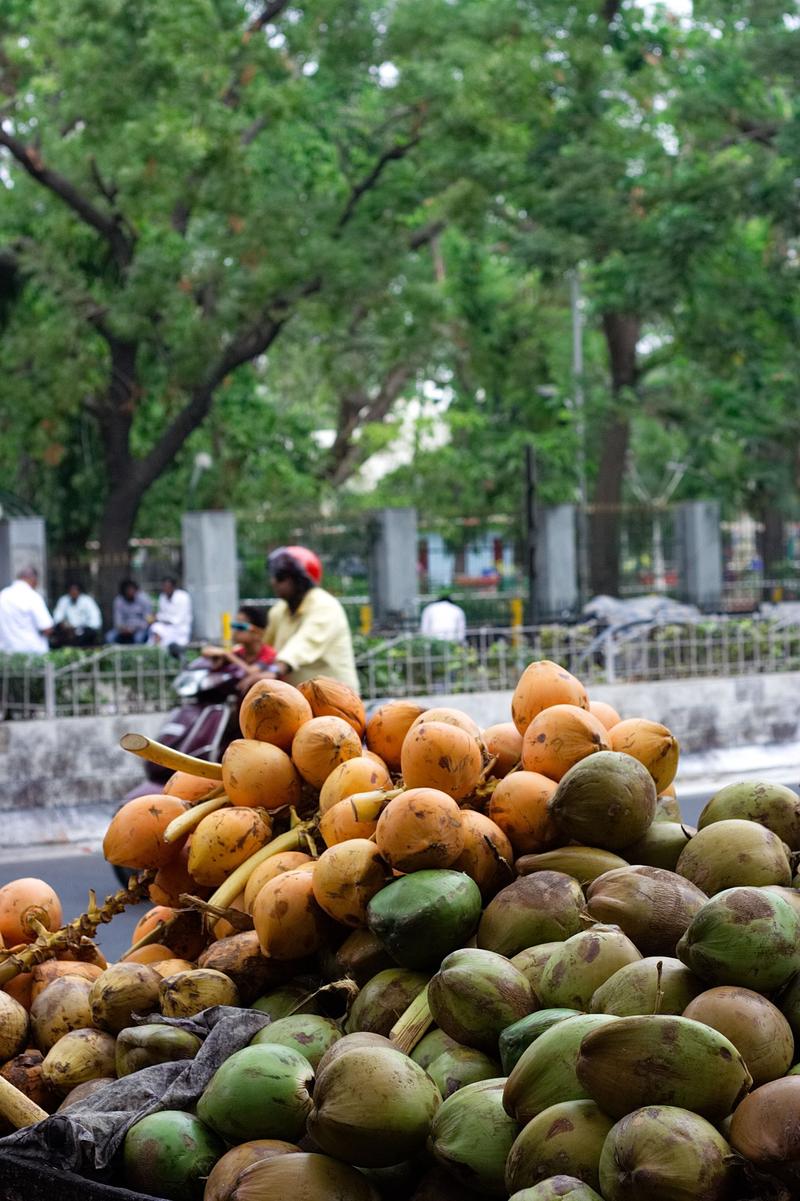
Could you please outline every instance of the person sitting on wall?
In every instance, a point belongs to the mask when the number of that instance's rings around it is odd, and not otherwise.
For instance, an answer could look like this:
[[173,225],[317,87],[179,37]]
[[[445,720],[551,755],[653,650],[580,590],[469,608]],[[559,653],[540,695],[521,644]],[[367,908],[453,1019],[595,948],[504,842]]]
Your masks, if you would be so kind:
[[138,583],[129,577],[120,582],[118,593],[113,602],[113,628],[106,633],[105,641],[109,643],[128,644],[140,644],[146,642],[150,623],[152,619],[152,602],[149,596],[139,588]]
[[155,645],[163,645],[168,648],[181,648],[187,645],[191,637],[192,619],[192,603],[188,592],[178,587],[177,582],[173,577],[164,577],[158,603],[155,620],[151,623],[148,635],[148,642]]
[[420,634],[429,638],[457,643],[464,643],[466,639],[466,616],[464,610],[452,600],[451,594],[446,590],[440,593],[437,600],[427,605],[422,611],[420,623]]
[[78,581],[70,581],[67,586],[67,590],[58,600],[53,614],[54,628],[50,641],[52,647],[77,646],[94,646],[98,642],[102,623],[101,613],[95,600],[84,590]]
[[41,655],[46,654],[49,648],[48,639],[53,627],[53,619],[42,596],[37,589],[39,578],[37,568],[27,565],[19,571],[14,582],[0,591],[0,652],[11,654],[17,653]]

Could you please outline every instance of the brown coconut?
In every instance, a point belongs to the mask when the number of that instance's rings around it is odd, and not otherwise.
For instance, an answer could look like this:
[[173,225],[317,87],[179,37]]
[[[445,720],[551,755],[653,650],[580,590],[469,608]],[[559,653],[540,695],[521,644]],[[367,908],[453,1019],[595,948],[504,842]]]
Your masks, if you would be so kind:
[[455,870],[464,872],[472,878],[478,886],[484,901],[488,900],[501,888],[512,880],[514,875],[513,860],[514,854],[512,844],[501,828],[487,816],[472,810],[463,810],[461,814],[462,830],[464,838],[464,850],[451,866]]
[[792,873],[787,848],[777,835],[757,822],[735,819],[716,822],[697,832],[681,853],[676,868],[677,873],[691,881],[710,896],[729,888],[744,886],[756,887],[770,884],[791,885]]
[[794,1060],[794,1039],[790,1025],[779,1009],[761,994],[748,989],[731,986],[720,986],[703,992],[693,999],[683,1012],[683,1016],[703,1023],[725,1035],[741,1054],[756,1087],[785,1075]]
[[795,1075],[772,1081],[757,1088],[738,1105],[734,1112],[730,1128],[730,1141],[735,1151],[757,1167],[795,1183],[800,1179],[800,1076]]
[[587,889],[586,910],[595,921],[619,926],[643,954],[674,956],[676,944],[685,932],[695,915],[708,900],[707,895],[689,881],[671,871],[640,865],[613,870],[597,878]]
[[367,908],[370,901],[391,879],[391,874],[375,843],[365,839],[354,839],[327,849],[316,862],[312,876],[313,894],[318,904],[332,919],[350,927],[366,926]]

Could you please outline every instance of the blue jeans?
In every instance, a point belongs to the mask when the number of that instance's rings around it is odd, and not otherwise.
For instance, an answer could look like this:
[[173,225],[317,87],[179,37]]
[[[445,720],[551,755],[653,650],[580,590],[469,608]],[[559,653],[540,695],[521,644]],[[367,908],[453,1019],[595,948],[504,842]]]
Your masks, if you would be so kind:
[[132,634],[122,634],[114,628],[106,632],[105,639],[106,644],[135,644],[139,645],[146,642],[148,634],[148,627],[137,630]]

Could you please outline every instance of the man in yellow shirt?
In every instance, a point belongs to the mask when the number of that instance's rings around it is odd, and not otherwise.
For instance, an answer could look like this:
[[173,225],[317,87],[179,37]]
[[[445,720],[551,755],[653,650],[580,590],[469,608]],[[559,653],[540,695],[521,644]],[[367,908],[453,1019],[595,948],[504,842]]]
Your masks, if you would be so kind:
[[345,612],[339,601],[321,587],[322,565],[316,554],[305,547],[289,546],[279,548],[270,554],[268,561],[272,589],[279,599],[271,609],[264,641],[275,648],[276,660],[266,668],[266,673],[294,684],[322,675],[339,680],[358,692],[359,687],[349,626]]

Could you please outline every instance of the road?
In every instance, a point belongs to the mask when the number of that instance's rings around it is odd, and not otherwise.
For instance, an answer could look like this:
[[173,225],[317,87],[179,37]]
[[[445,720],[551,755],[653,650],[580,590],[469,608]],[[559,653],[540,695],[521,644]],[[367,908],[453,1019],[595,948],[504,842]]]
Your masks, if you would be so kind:
[[[95,889],[99,902],[120,887],[112,871],[101,855],[87,847],[78,847],[65,853],[63,848],[51,851],[43,850],[31,858],[9,861],[6,857],[0,864],[0,886],[19,877],[33,876],[47,881],[55,890],[61,899],[65,921],[72,920],[87,909],[89,889]],[[111,922],[100,927],[96,941],[110,963],[115,960],[130,946],[132,932],[141,915],[147,910],[149,904],[141,904],[115,916]]]

